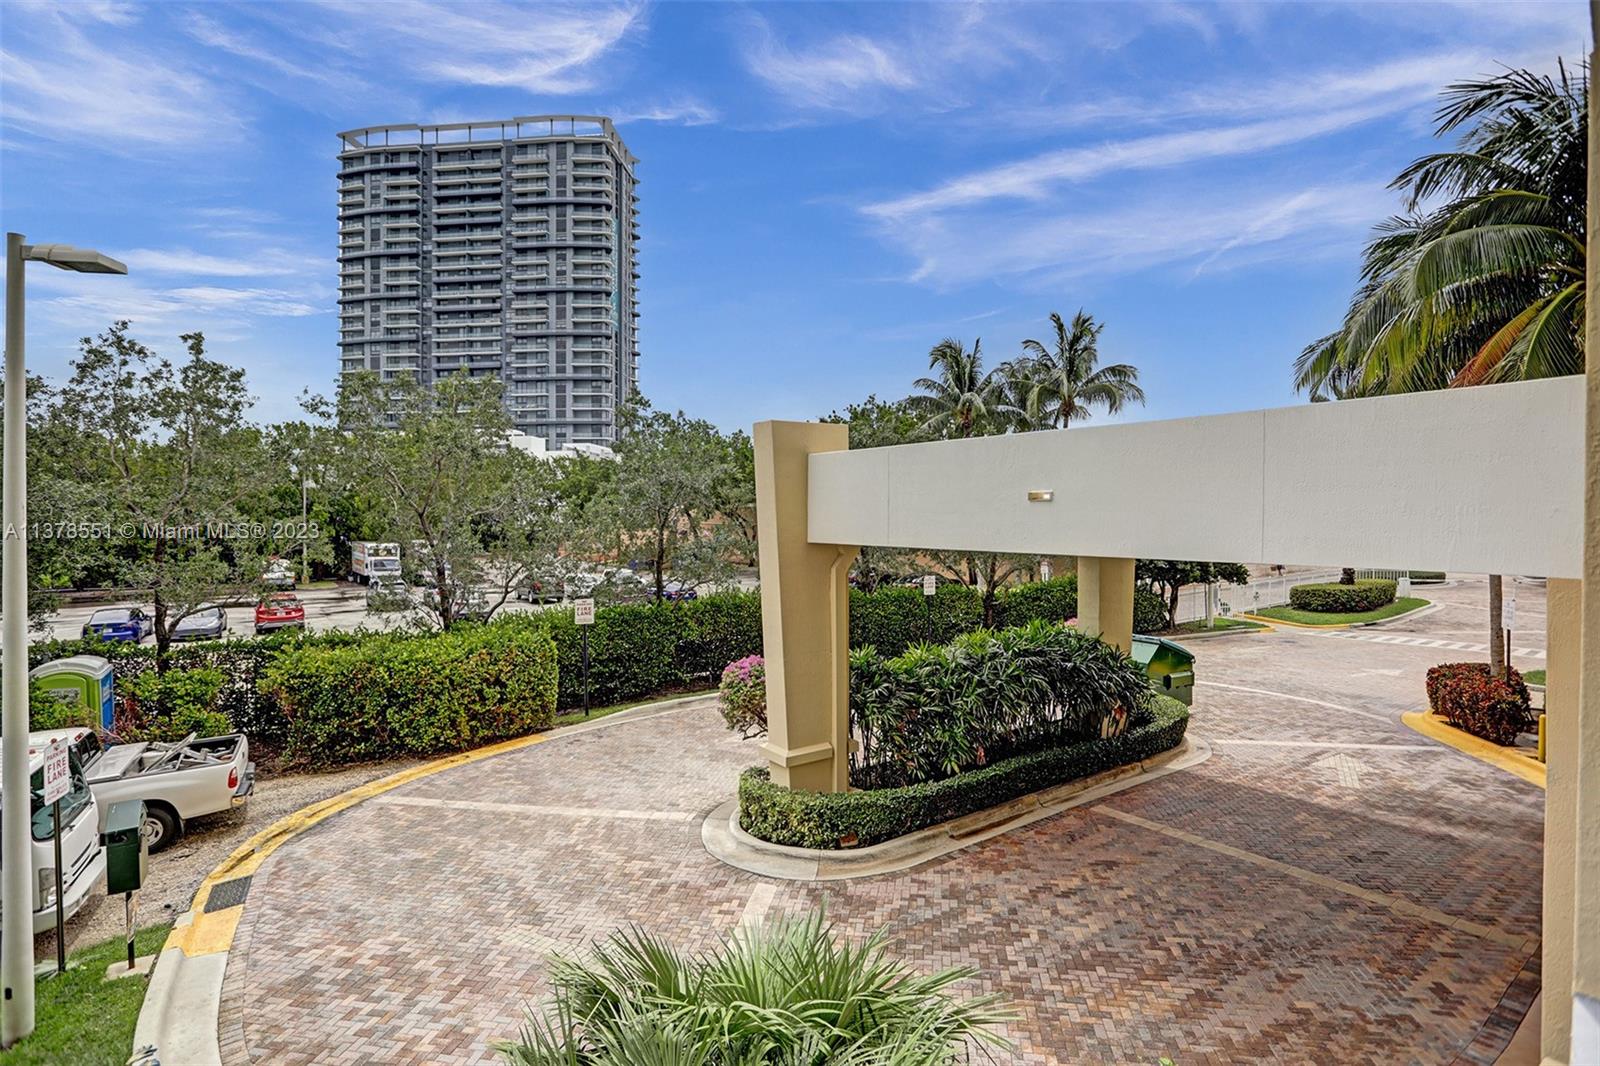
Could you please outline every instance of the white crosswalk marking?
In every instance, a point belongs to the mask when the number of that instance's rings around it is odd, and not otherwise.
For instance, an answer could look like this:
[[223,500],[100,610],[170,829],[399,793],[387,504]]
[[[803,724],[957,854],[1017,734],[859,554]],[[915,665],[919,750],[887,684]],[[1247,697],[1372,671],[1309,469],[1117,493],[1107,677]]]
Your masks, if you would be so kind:
[[[1341,639],[1395,645],[1424,647],[1487,654],[1488,648],[1486,644],[1442,640],[1412,635],[1367,632],[1360,629],[1329,630],[1315,635]],[[1546,659],[1545,649],[1515,647],[1511,650],[1514,657]]]

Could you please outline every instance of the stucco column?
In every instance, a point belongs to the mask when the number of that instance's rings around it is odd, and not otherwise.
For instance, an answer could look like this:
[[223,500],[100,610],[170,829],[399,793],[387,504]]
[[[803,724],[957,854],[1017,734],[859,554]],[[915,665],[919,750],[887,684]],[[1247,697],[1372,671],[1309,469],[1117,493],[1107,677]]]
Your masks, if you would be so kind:
[[1576,873],[1577,771],[1582,582],[1569,579],[1550,579],[1547,586],[1547,672],[1545,693],[1547,784],[1545,803],[1542,960],[1543,988],[1540,1022],[1541,1053],[1546,1060],[1567,1062],[1572,1018],[1570,976],[1573,972],[1575,916],[1572,896]]
[[1082,632],[1097,636],[1125,653],[1131,650],[1135,559],[1079,556],[1077,560],[1078,584],[1078,627]]
[[811,544],[808,538],[808,456],[815,452],[846,450],[849,427],[839,424],[768,421],[753,426],[764,649],[767,684],[768,738],[762,746],[774,782],[793,788],[823,792],[848,790],[848,573],[858,547]]

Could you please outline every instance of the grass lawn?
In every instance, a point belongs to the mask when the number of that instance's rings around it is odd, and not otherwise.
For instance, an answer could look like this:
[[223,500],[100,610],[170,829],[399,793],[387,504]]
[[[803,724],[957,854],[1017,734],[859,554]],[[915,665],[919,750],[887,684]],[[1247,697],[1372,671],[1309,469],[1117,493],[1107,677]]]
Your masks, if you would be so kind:
[[1397,616],[1427,605],[1429,600],[1407,596],[1374,611],[1348,613],[1303,611],[1288,607],[1272,607],[1250,612],[1260,617],[1305,625],[1340,625],[1376,621]]
[[689,691],[656,695],[629,702],[620,703],[603,707],[593,707],[586,719],[581,709],[556,714],[555,723],[556,727],[578,724],[649,704],[691,696],[714,695],[718,689],[711,688],[698,691]]
[[1542,686],[1546,684],[1546,669],[1522,671],[1522,676],[1526,684]]
[[1203,619],[1182,623],[1159,635],[1179,635],[1228,630],[1255,630],[1267,628],[1260,623],[1245,619],[1231,618],[1218,616],[1213,619],[1213,626],[1208,630]]
[[[148,978],[130,977],[108,982],[103,979],[107,966],[125,959],[125,941],[120,937],[70,954],[67,974],[38,980],[36,988],[36,1027],[34,1033],[0,1056],[7,1066],[124,1066],[130,1054],[136,1022],[145,994]],[[136,932],[136,953],[141,956],[158,952],[166,937],[169,925],[149,926]]]

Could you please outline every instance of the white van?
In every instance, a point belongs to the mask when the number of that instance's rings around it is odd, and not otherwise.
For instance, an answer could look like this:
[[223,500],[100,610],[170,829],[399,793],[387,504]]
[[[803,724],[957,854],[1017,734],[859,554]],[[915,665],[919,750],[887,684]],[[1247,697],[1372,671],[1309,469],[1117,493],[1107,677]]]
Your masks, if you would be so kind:
[[[75,915],[96,884],[104,881],[105,858],[99,835],[99,811],[77,752],[69,749],[71,790],[60,800],[62,828],[61,850],[63,865],[63,918]],[[42,803],[45,739],[29,736],[31,858],[33,875],[30,881],[32,932],[38,933],[54,927],[56,879],[53,837],[52,807]]]

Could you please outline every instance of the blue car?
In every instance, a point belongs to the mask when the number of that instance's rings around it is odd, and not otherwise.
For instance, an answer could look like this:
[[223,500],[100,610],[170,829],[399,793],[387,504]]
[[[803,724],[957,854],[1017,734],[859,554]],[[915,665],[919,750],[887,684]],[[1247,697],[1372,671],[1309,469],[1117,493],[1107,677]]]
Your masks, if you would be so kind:
[[153,620],[139,607],[114,607],[97,609],[82,628],[82,636],[86,639],[95,636],[103,640],[139,643],[146,636],[153,632]]

